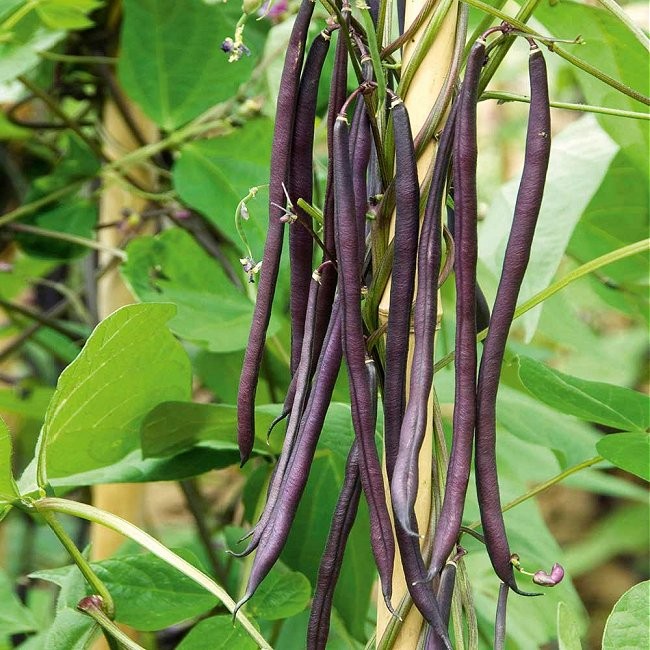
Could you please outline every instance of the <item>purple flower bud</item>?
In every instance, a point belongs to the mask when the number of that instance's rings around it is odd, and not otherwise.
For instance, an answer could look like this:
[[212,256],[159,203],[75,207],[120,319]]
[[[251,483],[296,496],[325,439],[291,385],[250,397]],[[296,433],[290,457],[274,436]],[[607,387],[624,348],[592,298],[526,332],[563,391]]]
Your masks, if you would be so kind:
[[533,575],[533,582],[541,586],[552,587],[561,582],[564,576],[564,569],[559,563],[555,563],[552,568],[550,575],[541,570],[537,572]]
[[103,611],[104,602],[102,598],[98,595],[91,595],[83,598],[79,601],[77,605],[77,609],[85,612],[93,610],[98,610]]
[[182,209],[176,209],[174,213],[176,218],[181,220],[189,218],[191,216],[191,212],[189,210],[180,208]]
[[223,52],[228,53],[232,51],[234,44],[234,42],[232,38],[228,37],[222,43],[220,47]]

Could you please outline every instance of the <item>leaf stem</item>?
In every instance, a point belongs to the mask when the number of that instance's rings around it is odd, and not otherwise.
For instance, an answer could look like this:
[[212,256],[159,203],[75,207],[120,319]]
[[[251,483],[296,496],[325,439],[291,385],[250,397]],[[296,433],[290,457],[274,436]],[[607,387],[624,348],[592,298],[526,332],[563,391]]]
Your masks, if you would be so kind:
[[[523,22],[498,10],[481,0],[463,0],[468,4],[480,10],[499,18],[525,34],[527,34],[548,47],[548,49],[576,67],[629,97],[646,105],[650,105],[650,98],[622,83],[583,60],[576,57],[550,40],[529,27]],[[484,88],[488,80],[485,72],[481,79],[480,93]],[[536,2],[540,0],[529,0],[529,2]]]
[[131,650],[146,650],[134,641],[117,626],[104,612],[97,596],[89,596],[81,600],[77,605],[77,609],[92,618],[102,629],[108,635],[119,642],[124,649]]
[[80,188],[84,184],[91,178],[82,178],[74,181],[65,186],[58,189],[44,196],[29,203],[24,204],[5,214],[0,217],[0,227],[16,220],[22,217],[35,212],[41,208],[62,198]]
[[[558,101],[551,101],[550,106],[554,108],[584,112],[611,115],[626,118],[644,120],[650,120],[650,114],[587,104],[562,102]],[[486,91],[481,96],[479,101],[489,100],[494,99],[501,103],[506,102],[517,102],[530,103],[530,97],[513,93],[498,91]]]
[[94,55],[73,55],[58,53],[47,51],[40,51],[36,53],[40,58],[59,62],[97,64],[101,64],[116,65],[118,61],[117,57]]
[[[605,460],[602,456],[596,456],[570,467],[544,482],[539,484],[527,492],[511,501],[502,507],[502,512],[506,512],[511,509],[532,498],[559,483],[568,477],[578,472],[588,468]],[[473,530],[481,526],[481,521],[475,521],[466,528]]]
[[82,574],[93,590],[102,598],[105,615],[109,620],[113,618],[115,614],[115,606],[111,595],[107,588],[93,570],[88,561],[79,550],[67,533],[52,511],[40,511],[40,513],[47,524],[63,545]]
[[8,311],[30,319],[39,323],[44,326],[48,327],[53,330],[74,341],[80,337],[79,332],[69,328],[42,314],[25,306],[8,301],[0,297],[0,307]]
[[[539,292],[517,307],[514,314],[514,319],[519,317],[578,279],[593,272],[602,267],[642,252],[650,250],[650,238],[633,243],[610,252],[582,265],[555,282],[545,289]],[[455,351],[451,351],[435,364],[434,371],[438,371],[453,361],[455,357]],[[487,336],[487,328],[478,333],[476,340],[481,341]]]
[[[221,586],[201,571],[170,550],[160,542],[139,528],[127,521],[113,514],[88,505],[54,497],[45,497],[32,502],[32,506],[40,513],[51,511],[78,517],[102,525],[131,539],[182,573],[219,599],[231,613],[235,611],[236,603]],[[272,650],[271,646],[266,641],[248,618],[239,610],[235,617],[258,646],[266,650]]]
[[19,223],[15,223],[10,225],[10,229],[19,232],[27,233],[75,244],[91,249],[105,252],[110,254],[122,261],[126,261],[127,257],[126,252],[120,249],[112,247],[97,241],[67,233],[50,230],[27,224]]

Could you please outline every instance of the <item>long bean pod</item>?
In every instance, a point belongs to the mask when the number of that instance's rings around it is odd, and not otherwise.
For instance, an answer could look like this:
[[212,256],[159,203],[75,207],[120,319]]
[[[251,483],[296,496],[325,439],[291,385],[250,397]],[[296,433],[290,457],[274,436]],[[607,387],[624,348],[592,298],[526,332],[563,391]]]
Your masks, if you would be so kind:
[[238,442],[242,466],[248,460],[253,446],[255,431],[254,413],[255,397],[266,337],[277,280],[282,249],[284,226],[282,219],[284,212],[283,205],[285,201],[284,190],[286,181],[299,82],[309,24],[315,7],[313,0],[302,0],[289,40],[279,90],[270,168],[269,203],[269,223],[252,323],[242,369],[238,393]]
[[384,411],[384,433],[386,466],[388,481],[392,479],[393,471],[399,448],[400,431],[406,403],[406,391],[405,380],[407,365],[412,302],[415,283],[415,274],[419,227],[419,207],[420,195],[416,160],[408,113],[402,100],[393,94],[391,108],[395,147],[395,190],[397,195],[393,260],[386,344],[386,356],[383,399]]
[[519,291],[528,262],[535,228],[541,204],[550,153],[550,115],[546,66],[540,49],[533,45],[530,52],[529,67],[531,94],[524,166],[514,212],[513,222],[504,257],[503,268],[480,366],[478,382],[476,450],[475,454],[476,480],[483,531],[489,556],[496,574],[509,587],[518,593],[522,593],[517,587],[501,508],[496,463],[496,400],[499,380],[506,342],[513,317]]
[[299,363],[295,376],[295,399],[291,410],[282,450],[270,482],[266,501],[263,512],[252,533],[251,539],[246,549],[235,555],[244,556],[253,551],[259,544],[265,528],[273,515],[276,503],[281,491],[288,465],[296,447],[300,422],[309,393],[311,374],[316,308],[320,286],[321,270],[320,268],[313,273],[307,302],[305,316],[305,328],[302,349]]
[[343,347],[348,369],[353,424],[359,448],[361,482],[368,503],[371,523],[371,542],[382,585],[382,591],[387,605],[391,610],[392,577],[394,554],[394,540],[386,503],[381,468],[375,444],[370,391],[365,363],[365,345],[360,303],[361,295],[359,248],[359,237],[355,214],[354,192],[351,182],[351,168],[349,156],[349,138],[347,118],[343,109],[337,117],[334,127],[334,180],[335,216],[340,290],[342,298],[343,318]]
[[316,446],[330,401],[342,359],[342,345],[341,340],[342,320],[337,309],[330,323],[315,374],[315,384],[311,392],[299,426],[300,439],[295,445],[281,484],[281,498],[277,498],[262,530],[244,596],[237,605],[238,609],[249,599],[280,556],[285,544],[307,481]]
[[454,106],[440,138],[432,179],[422,224],[418,253],[417,291],[414,312],[414,351],[409,383],[409,398],[405,411],[400,434],[400,442],[391,483],[391,495],[395,517],[401,528],[415,535],[417,524],[414,513],[414,505],[417,493],[418,475],[417,460],[425,433],[427,417],[427,406],[433,378],[433,356],[437,318],[438,280],[442,254],[441,227],[441,213],[448,167],[452,149],[456,111]]
[[453,436],[444,497],[438,525],[435,532],[430,575],[436,575],[444,564],[458,538],[469,477],[476,417],[476,378],[477,360],[476,337],[476,293],[477,223],[476,166],[477,162],[476,119],[477,91],[480,72],[485,58],[485,40],[479,39],[472,47],[458,101],[454,147],[455,247],[456,323],[455,397],[453,420]]
[[[346,465],[344,480],[332,518],[332,522],[318,572],[318,577],[311,608],[307,638],[307,649],[312,650],[320,650],[325,648],[328,636],[334,591],[341,569],[346,543],[356,517],[361,494],[361,484],[359,474],[359,462],[358,445],[355,439],[352,445]],[[373,400],[374,420],[376,424],[378,380],[376,368],[373,361],[367,361],[366,368],[368,372]]]
[[291,336],[291,372],[293,376],[299,364],[304,333],[304,321],[310,286],[310,279],[313,266],[313,240],[310,232],[304,225],[312,226],[312,217],[298,206],[299,197],[311,204],[313,196],[313,144],[319,82],[331,39],[331,30],[327,29],[320,32],[310,47],[301,77],[293,133],[287,190],[297,217],[289,229],[289,246],[291,289],[290,296]]

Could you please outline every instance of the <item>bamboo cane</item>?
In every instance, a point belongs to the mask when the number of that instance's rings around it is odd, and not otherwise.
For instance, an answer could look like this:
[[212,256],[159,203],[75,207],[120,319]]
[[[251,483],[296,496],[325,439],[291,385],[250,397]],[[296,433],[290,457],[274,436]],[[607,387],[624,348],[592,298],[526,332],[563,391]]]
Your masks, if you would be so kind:
[[[450,67],[455,38],[457,11],[457,2],[454,0],[442,24],[436,39],[413,78],[404,101],[408,110],[413,133],[417,133],[422,126],[443,85],[447,71]],[[415,511],[420,530],[426,530],[431,510],[431,484],[433,437],[432,417],[430,417],[419,458],[419,485]],[[413,650],[417,645],[423,620],[416,608],[411,608],[392,647],[399,650]],[[393,600],[396,605],[408,592],[399,556],[396,556],[393,584]],[[418,174],[421,182],[435,154],[435,144],[432,140],[418,160]],[[378,599],[377,628],[376,639],[380,639],[391,618],[380,595]],[[416,45],[426,28],[426,24],[405,44],[402,54],[403,68],[413,54]],[[424,4],[424,0],[406,0],[405,27],[410,25]],[[379,304],[379,323],[385,325],[389,316],[390,280]],[[411,331],[406,377],[410,376],[413,335]],[[442,317],[442,306],[438,300],[438,323]],[[432,394],[429,399],[429,413],[432,414]],[[394,230],[394,223],[391,223],[391,237]],[[384,480],[387,486],[385,473]]]

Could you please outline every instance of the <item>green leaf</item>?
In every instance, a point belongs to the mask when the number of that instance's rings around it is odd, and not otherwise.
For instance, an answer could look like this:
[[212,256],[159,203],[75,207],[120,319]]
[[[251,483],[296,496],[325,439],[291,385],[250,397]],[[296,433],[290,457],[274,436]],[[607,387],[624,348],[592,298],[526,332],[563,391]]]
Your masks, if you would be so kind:
[[606,436],[597,443],[598,453],[618,467],[634,474],[650,482],[650,469],[648,459],[650,459],[650,434],[642,432],[630,432],[613,434]]
[[[237,407],[232,405],[183,402],[166,402],[159,405],[150,412],[142,423],[142,450],[145,457],[163,457],[181,453],[198,446],[215,450],[237,452],[233,462],[239,462],[239,455],[236,435]],[[266,433],[278,411],[278,405],[261,406],[256,408],[256,453],[266,456],[280,451],[281,443],[277,436],[271,439],[271,447],[266,444]]]
[[628,430],[646,430],[650,424],[650,400],[647,396],[629,389],[604,383],[584,380],[554,370],[528,357],[519,358],[519,376],[523,384],[536,398],[565,413],[573,415],[585,420],[595,422],[619,429]]
[[[0,30],[0,36],[5,37],[6,41],[0,43],[0,83],[4,83],[15,79],[39,64],[41,60],[38,53],[49,49],[65,37],[65,32],[61,30],[53,31],[43,25],[36,12],[32,11],[22,17],[11,29],[10,33]],[[0,10],[0,21],[4,22],[24,8],[20,5],[25,5],[27,0],[12,3],[7,12]]]
[[12,583],[6,573],[0,569],[0,603],[2,603],[2,607],[0,607],[0,639],[4,636],[34,631],[39,628],[30,610],[21,603],[14,591]]
[[[542,204],[528,266],[519,295],[520,304],[549,285],[560,264],[574,228],[597,191],[617,150],[616,145],[591,117],[584,117],[565,128],[553,141],[547,177],[547,187]],[[518,190],[519,178],[515,178],[504,185],[494,199],[481,226],[479,247],[482,263],[499,278]],[[526,338],[530,339],[536,330],[541,308],[539,307],[528,312],[516,322],[524,328]],[[562,219],[557,218],[558,213],[562,215]]]
[[58,611],[52,625],[46,635],[44,647],[53,650],[90,650],[99,634],[99,627],[90,617],[83,614],[70,607],[64,607]]
[[[534,17],[557,37],[573,37],[580,34],[584,42],[576,51],[572,48],[571,52],[612,77],[647,96],[650,89],[647,51],[617,18],[601,7],[564,0],[560,3],[545,3],[538,5]],[[622,119],[614,116],[598,115],[598,122],[610,136],[633,160],[643,178],[648,177],[648,142],[649,132],[648,123],[640,120]],[[572,68],[588,103],[627,110],[644,111],[646,107],[578,69]]]
[[191,374],[188,357],[165,325],[175,312],[174,306],[167,304],[128,305],[115,312],[97,326],[76,360],[61,373],[56,391],[48,408],[42,434],[42,444],[46,445],[47,471],[48,477],[63,477],[116,463],[138,447],[140,425],[146,414],[160,402],[176,399],[189,399]]
[[[648,231],[647,178],[640,173],[625,152],[620,151],[611,164],[601,186],[592,198],[574,232],[570,241],[568,251],[580,261],[585,262],[627,245],[645,239]],[[636,255],[606,267],[602,272],[609,278],[616,282],[631,285],[635,283],[647,283],[648,254]],[[625,187],[625,201],[621,200],[620,187]]]
[[311,586],[309,580],[301,573],[288,569],[279,562],[263,581],[249,603],[247,609],[253,617],[266,620],[276,620],[290,617],[303,611],[308,605],[311,595]]
[[31,387],[27,385],[9,389],[0,389],[0,412],[17,414],[27,418],[38,420],[43,420],[49,402],[53,394],[53,390],[48,387],[38,386]]
[[[206,254],[184,230],[174,228],[166,231],[155,237],[138,237],[127,248],[128,262],[121,267],[122,275],[138,299],[144,302],[170,302],[176,305],[178,311],[168,325],[177,335],[215,352],[227,352],[244,349],[247,343],[253,308],[251,301],[231,283],[219,264]],[[277,330],[277,321],[270,325],[270,334]]]
[[559,602],[557,609],[557,622],[558,650],[582,650],[582,648],[578,631],[579,627],[574,614],[570,607],[563,602]]
[[[94,240],[95,236],[95,227],[97,220],[97,208],[94,202],[84,199],[77,198],[59,205],[51,209],[37,213],[23,222],[44,229]],[[25,253],[33,257],[56,260],[66,260],[85,255],[89,252],[88,247],[39,235],[24,233],[15,233],[15,239]]]
[[13,477],[12,468],[12,443],[11,434],[5,422],[0,417],[0,508],[10,503],[19,495],[17,486]]
[[569,574],[576,577],[586,574],[616,557],[628,554],[635,554],[646,550],[650,541],[650,516],[647,505],[647,491],[645,500],[641,503],[616,509],[599,521],[580,542],[571,545],[567,548],[565,567]]
[[43,23],[52,29],[60,29],[69,30],[84,29],[92,26],[94,22],[85,15],[89,12],[99,7],[103,4],[102,0],[40,0],[35,9]]
[[190,630],[177,647],[177,650],[255,650],[258,646],[241,627],[233,625],[232,617],[221,615],[202,620]]
[[[173,168],[174,185],[183,201],[201,212],[236,245],[242,256],[247,254],[235,225],[235,213],[238,203],[249,193],[249,189],[268,183],[269,167],[273,130],[271,120],[265,118],[252,120],[226,136],[187,143],[182,147],[180,156]],[[249,219],[243,222],[242,227],[251,247],[254,259],[261,259],[267,229],[268,215],[267,191],[260,189],[256,197],[248,203]]]
[[228,36],[234,37],[235,25],[241,14],[240,4],[205,2],[195,0],[125,0],[118,73],[120,81],[128,95],[141,106],[145,113],[164,129],[171,130],[189,121],[214,105],[235,95],[240,84],[248,79],[261,51],[266,26],[253,20],[248,21],[245,32],[245,41],[252,54],[235,63],[228,63],[228,55],[221,51],[220,44]]
[[650,581],[646,581],[636,585],[627,591],[616,603],[607,620],[604,632],[602,646],[603,650],[633,650],[650,647],[650,629],[648,625],[648,613],[650,606]]
[[522,392],[513,389],[506,385],[501,385],[499,389],[497,408],[498,424],[518,438],[554,450],[563,469],[581,462],[595,455],[595,445],[599,438],[598,434],[588,425],[553,410]]
[[[152,631],[162,629],[199,615],[209,610],[217,604],[218,600],[193,581],[162,560],[151,554],[126,555],[91,563],[93,569],[114,598],[116,609],[116,621],[143,631]],[[76,565],[58,569],[34,572],[33,576],[61,585],[65,584],[72,572],[78,572]],[[188,561],[195,562],[195,558],[190,557]],[[88,585],[85,593],[90,593]]]

